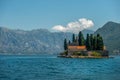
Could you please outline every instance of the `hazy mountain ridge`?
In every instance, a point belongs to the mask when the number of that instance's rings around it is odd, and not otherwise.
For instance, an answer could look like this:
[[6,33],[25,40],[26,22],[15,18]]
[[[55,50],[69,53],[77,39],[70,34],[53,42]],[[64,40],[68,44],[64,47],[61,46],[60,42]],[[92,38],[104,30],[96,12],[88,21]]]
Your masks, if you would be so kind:
[[[3,53],[17,53],[15,54],[22,53],[26,53],[30,54],[31,52],[31,54],[38,53],[58,53],[62,51],[63,51],[63,44],[64,38],[70,39],[71,40],[72,33],[55,32],[51,32],[46,29],[40,29],[28,31],[20,30],[13,30],[2,27],[0,27],[0,52]],[[86,30],[82,33],[87,33],[87,30]],[[92,31],[91,31],[92,34],[94,32]],[[90,32],[90,30],[88,31]]]
[[[1,52],[6,53],[30,53],[28,54],[33,53],[47,53],[47,52],[51,53],[58,52],[63,49],[62,46],[62,42],[64,38],[64,37],[63,33],[59,33],[55,34],[50,32],[46,30],[41,29],[37,30],[28,31],[18,30],[12,30],[5,28],[1,27],[0,30],[0,52],[3,53]],[[62,36],[58,38],[57,36]],[[55,42],[58,41],[59,41],[59,43]],[[66,35],[67,37],[67,34]]]
[[98,33],[102,35],[100,36],[102,36],[104,40],[105,46],[107,46],[107,49],[111,52],[113,52],[115,50],[120,50],[120,44],[119,46],[120,40],[120,23],[117,23],[111,21],[107,22],[104,26],[103,24],[103,27],[99,28],[95,33],[96,35]]

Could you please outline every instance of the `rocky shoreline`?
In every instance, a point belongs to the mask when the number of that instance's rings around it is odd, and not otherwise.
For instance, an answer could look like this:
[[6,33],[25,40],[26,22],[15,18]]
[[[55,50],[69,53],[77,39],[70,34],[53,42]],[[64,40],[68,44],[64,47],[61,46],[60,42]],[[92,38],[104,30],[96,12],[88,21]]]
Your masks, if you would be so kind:
[[69,53],[66,51],[62,53],[59,54],[58,57],[71,58],[110,58],[108,52],[109,51],[103,51],[99,50],[101,51],[80,51]]
[[59,55],[56,57],[68,58],[115,58],[113,57],[103,57],[91,56],[63,56]]

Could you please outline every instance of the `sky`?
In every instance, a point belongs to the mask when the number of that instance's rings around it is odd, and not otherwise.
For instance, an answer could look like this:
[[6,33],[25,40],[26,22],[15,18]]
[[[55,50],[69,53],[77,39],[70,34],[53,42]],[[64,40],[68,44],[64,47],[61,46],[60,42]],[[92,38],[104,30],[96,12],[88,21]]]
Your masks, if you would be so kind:
[[[76,26],[80,28],[78,29],[82,29],[80,27],[84,28],[88,27],[90,29],[95,30],[103,26],[106,22],[111,21],[115,22],[120,23],[120,0],[0,0],[0,26],[5,27],[12,29],[20,29],[27,30],[38,29],[42,28],[50,30],[59,30],[64,29],[64,31],[68,30],[71,31],[75,25]],[[89,21],[93,22],[91,24],[93,25],[88,25],[89,23]],[[68,25],[72,23],[72,26]],[[79,21],[82,20],[84,21]]]

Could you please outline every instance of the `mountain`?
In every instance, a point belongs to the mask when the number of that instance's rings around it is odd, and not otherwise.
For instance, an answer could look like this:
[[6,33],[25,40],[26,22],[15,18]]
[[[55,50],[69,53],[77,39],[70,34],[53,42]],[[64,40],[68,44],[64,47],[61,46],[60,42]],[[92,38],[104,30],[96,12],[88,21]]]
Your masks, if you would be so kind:
[[[10,54],[14,53],[15,54],[32,54],[47,53],[58,53],[62,51],[63,51],[63,42],[65,38],[69,39],[70,41],[72,37],[72,33],[55,32],[51,32],[46,29],[40,29],[28,31],[20,30],[12,30],[7,28],[1,27],[0,28],[0,53],[4,53],[5,55],[5,53]],[[94,31],[86,30],[83,32],[84,34],[88,32],[94,33],[92,32]]]
[[[10,54],[14,53],[15,54],[31,54],[48,53],[52,53],[50,54],[62,52],[64,50],[63,47],[63,43],[65,38],[67,38],[67,40],[71,40],[72,38],[72,33],[56,32],[51,32],[46,29],[38,29],[29,31],[19,30],[14,30],[2,27],[0,27],[0,53],[4,53]],[[108,22],[100,28],[94,32],[95,31],[88,30],[84,30],[82,31],[85,37],[87,33],[94,33],[95,35],[99,33],[103,38],[105,46],[106,46],[108,50],[112,53],[114,51],[119,50],[120,52],[120,44],[119,46],[120,40],[120,23],[110,22],[112,21]]]
[[116,50],[120,50],[120,44],[119,46],[120,40],[120,23],[116,23],[111,21],[109,22],[108,22],[104,25],[102,25],[104,26],[100,28],[94,33],[97,34],[97,33],[101,34],[102,38],[103,36],[104,43],[107,48],[110,52],[112,52]]

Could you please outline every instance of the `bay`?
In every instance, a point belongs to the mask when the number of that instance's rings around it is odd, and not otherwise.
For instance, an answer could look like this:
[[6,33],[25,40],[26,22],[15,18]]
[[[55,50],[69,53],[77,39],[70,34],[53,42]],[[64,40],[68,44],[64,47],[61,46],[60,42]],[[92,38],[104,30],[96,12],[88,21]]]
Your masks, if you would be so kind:
[[0,55],[0,80],[120,80],[120,56],[115,56],[114,58],[110,58],[94,59],[89,59],[71,58],[60,58],[55,55]]

